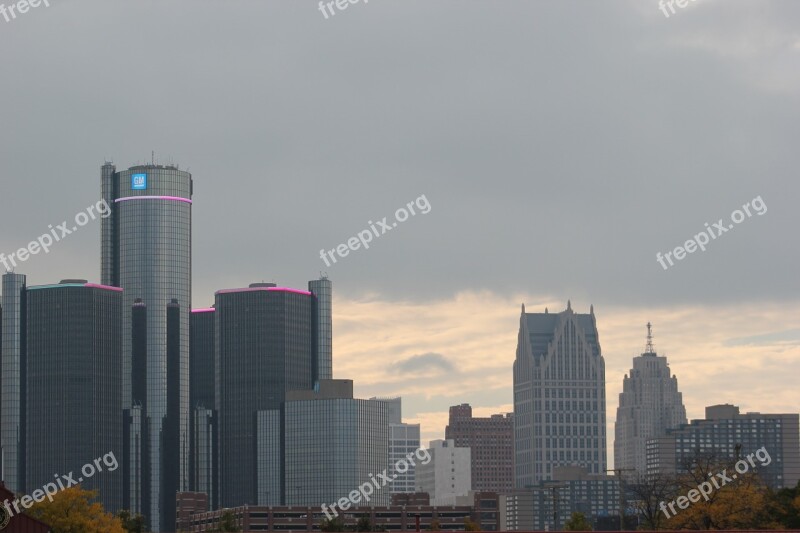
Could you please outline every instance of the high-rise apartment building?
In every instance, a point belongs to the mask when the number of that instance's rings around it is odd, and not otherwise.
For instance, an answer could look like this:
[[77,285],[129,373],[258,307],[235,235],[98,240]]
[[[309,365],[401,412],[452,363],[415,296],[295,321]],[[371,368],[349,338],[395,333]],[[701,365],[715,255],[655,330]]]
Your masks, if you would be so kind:
[[646,440],[665,435],[667,430],[687,423],[686,411],[682,401],[682,395],[678,390],[677,378],[671,374],[666,357],[658,356],[653,346],[651,326],[648,322],[647,344],[644,353],[633,359],[633,366],[629,375],[624,377],[623,390],[620,394],[615,426],[614,459],[615,468],[623,472],[626,477],[635,478],[646,474]]
[[467,496],[472,489],[471,484],[471,452],[470,448],[456,447],[453,440],[439,440],[431,441],[428,449],[431,459],[425,464],[418,462],[416,470],[416,478],[417,492],[427,492],[430,497],[431,505],[435,506],[450,505],[457,505],[457,497]]
[[773,489],[795,487],[800,479],[800,414],[790,414],[740,413],[738,406],[726,404],[706,407],[706,419],[696,420],[667,431],[665,436],[648,440],[646,444],[647,475],[672,475],[686,472],[688,467],[696,457],[709,458],[718,462],[737,461],[763,448],[752,461],[756,465],[749,469],[757,472],[764,482]]
[[101,457],[100,470],[82,482],[82,488],[99,491],[99,500],[108,511],[115,512],[123,507],[122,494],[123,470],[119,467],[122,456],[121,361],[122,289],[88,283],[84,280],[64,280],[60,284],[28,287],[26,292],[27,306],[26,359],[26,478],[29,491],[52,482],[54,473],[77,472],[85,465]]
[[526,313],[523,305],[521,314],[514,373],[515,487],[523,488],[551,478],[555,466],[584,466],[590,474],[602,474],[606,468],[605,397],[605,371],[593,307],[588,315],[574,313],[569,302],[567,309],[560,313]]
[[472,408],[468,403],[455,406],[451,406],[449,412],[449,422],[446,427],[445,438],[454,441],[456,447],[468,447],[471,451],[472,490],[490,492],[505,492],[514,488],[513,455],[513,414],[496,414],[489,417],[472,417]]
[[[264,437],[280,443],[280,425],[271,416],[280,411],[289,390],[312,390],[314,383],[314,371],[316,356],[316,298],[311,292],[280,287],[270,283],[254,283],[247,288],[216,291],[214,318],[215,409],[218,414],[220,506],[257,505],[259,477],[257,463],[258,436],[261,428]],[[273,469],[268,475],[273,481],[282,479],[282,473]],[[275,487],[263,491],[270,499],[278,497]],[[259,411],[272,411],[271,415],[262,418]],[[322,439],[318,445],[325,447],[330,443]]]
[[101,171],[102,197],[111,208],[110,216],[103,219],[101,228],[102,284],[123,288],[122,405],[126,413],[126,495],[129,509],[147,516],[152,529],[173,530],[175,522],[175,493],[188,490],[189,430],[189,320],[191,301],[191,231],[193,183],[191,174],[171,165],[140,165],[118,172],[113,164],[105,163]]
[[[371,478],[388,469],[388,411],[386,403],[380,400],[354,399],[352,380],[320,380],[318,390],[290,391],[286,396],[284,425],[285,475],[283,485],[286,505],[296,506],[332,504],[345,497],[364,483],[372,483]],[[369,501],[363,500],[355,506],[382,506],[390,503],[389,487],[375,488],[373,484],[374,492],[369,497]]]
[[7,273],[2,276],[2,322],[0,346],[0,448],[2,452],[3,480],[7,489],[22,493],[25,489],[25,399],[26,313],[26,276],[21,274]]

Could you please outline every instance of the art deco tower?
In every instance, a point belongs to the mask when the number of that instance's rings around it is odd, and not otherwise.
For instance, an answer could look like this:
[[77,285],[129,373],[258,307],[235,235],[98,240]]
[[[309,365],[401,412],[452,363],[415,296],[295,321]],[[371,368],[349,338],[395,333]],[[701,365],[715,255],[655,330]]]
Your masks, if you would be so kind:
[[647,323],[647,342],[645,352],[633,359],[633,366],[629,375],[624,377],[623,391],[620,395],[615,428],[614,457],[615,468],[636,471],[627,473],[628,478],[646,474],[646,440],[666,435],[666,429],[671,429],[687,423],[686,411],[682,401],[682,395],[678,390],[677,378],[671,374],[666,357],[658,356],[653,348],[651,324]]

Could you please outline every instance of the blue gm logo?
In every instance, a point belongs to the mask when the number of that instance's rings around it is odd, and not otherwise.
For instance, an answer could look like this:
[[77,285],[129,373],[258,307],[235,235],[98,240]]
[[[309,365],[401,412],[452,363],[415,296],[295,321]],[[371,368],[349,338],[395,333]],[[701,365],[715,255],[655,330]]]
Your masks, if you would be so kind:
[[143,190],[147,189],[147,174],[133,174],[131,177],[131,188],[134,190]]

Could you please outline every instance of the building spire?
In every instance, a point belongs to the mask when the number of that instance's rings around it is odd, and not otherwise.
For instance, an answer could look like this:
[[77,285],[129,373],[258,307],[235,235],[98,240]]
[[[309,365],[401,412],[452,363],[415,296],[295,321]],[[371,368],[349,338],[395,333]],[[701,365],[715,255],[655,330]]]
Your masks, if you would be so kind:
[[655,353],[654,347],[653,345],[652,326],[649,321],[647,324],[647,341],[645,353]]

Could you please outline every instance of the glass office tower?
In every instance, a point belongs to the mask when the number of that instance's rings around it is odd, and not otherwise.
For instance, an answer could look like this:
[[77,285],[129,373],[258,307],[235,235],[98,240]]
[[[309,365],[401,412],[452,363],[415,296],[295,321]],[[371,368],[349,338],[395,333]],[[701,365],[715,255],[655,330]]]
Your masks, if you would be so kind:
[[[370,483],[374,475],[386,473],[389,467],[389,418],[387,402],[375,399],[353,399],[353,380],[322,380],[315,391],[289,391],[284,407],[285,417],[284,424],[285,474],[284,489],[286,505],[307,506],[329,505],[348,495],[364,483]],[[355,506],[381,506],[390,504],[390,486],[382,486]]]
[[316,381],[328,379],[332,379],[332,282],[324,275],[321,279],[309,281],[308,285],[309,291],[313,293],[317,299],[317,322],[316,326],[317,334]]
[[216,509],[218,505],[217,474],[217,462],[215,397],[214,352],[214,328],[215,308],[193,309],[190,324],[190,422],[191,434],[189,483],[192,491],[206,493],[211,510]]
[[0,368],[0,443],[2,466],[2,475],[6,488],[16,492],[23,492],[25,488],[24,472],[25,458],[25,414],[24,410],[25,382],[25,364],[26,276],[7,272],[2,278],[2,338],[0,346],[1,361]]
[[[175,492],[188,489],[189,423],[189,312],[191,304],[191,211],[193,182],[191,174],[170,165],[144,165],[117,172],[113,164],[105,163],[101,171],[103,199],[112,207],[111,215],[102,221],[102,283],[123,288],[122,403],[128,425],[125,429],[129,464],[126,492],[130,509],[147,515],[152,529],[173,530],[175,521]],[[146,308],[144,322],[133,328],[134,303]],[[144,375],[134,373],[134,346],[138,346],[139,367]],[[143,381],[142,387],[134,387],[136,379]]]
[[123,507],[122,496],[123,470],[119,467],[122,458],[121,361],[122,290],[88,283],[84,280],[66,280],[57,285],[29,287],[27,291],[26,448],[26,478],[29,490],[52,482],[54,473],[77,472],[85,465],[100,457],[102,470],[83,481],[82,488],[99,491],[99,500],[107,511],[115,512]]
[[219,415],[220,460],[219,464],[221,507],[228,507],[258,504],[258,486],[256,456],[259,411],[280,410],[289,390],[310,390],[313,386],[316,351],[315,329],[316,299],[311,292],[277,287],[272,284],[256,283],[247,288],[223,290],[216,292],[215,321],[216,409]]

